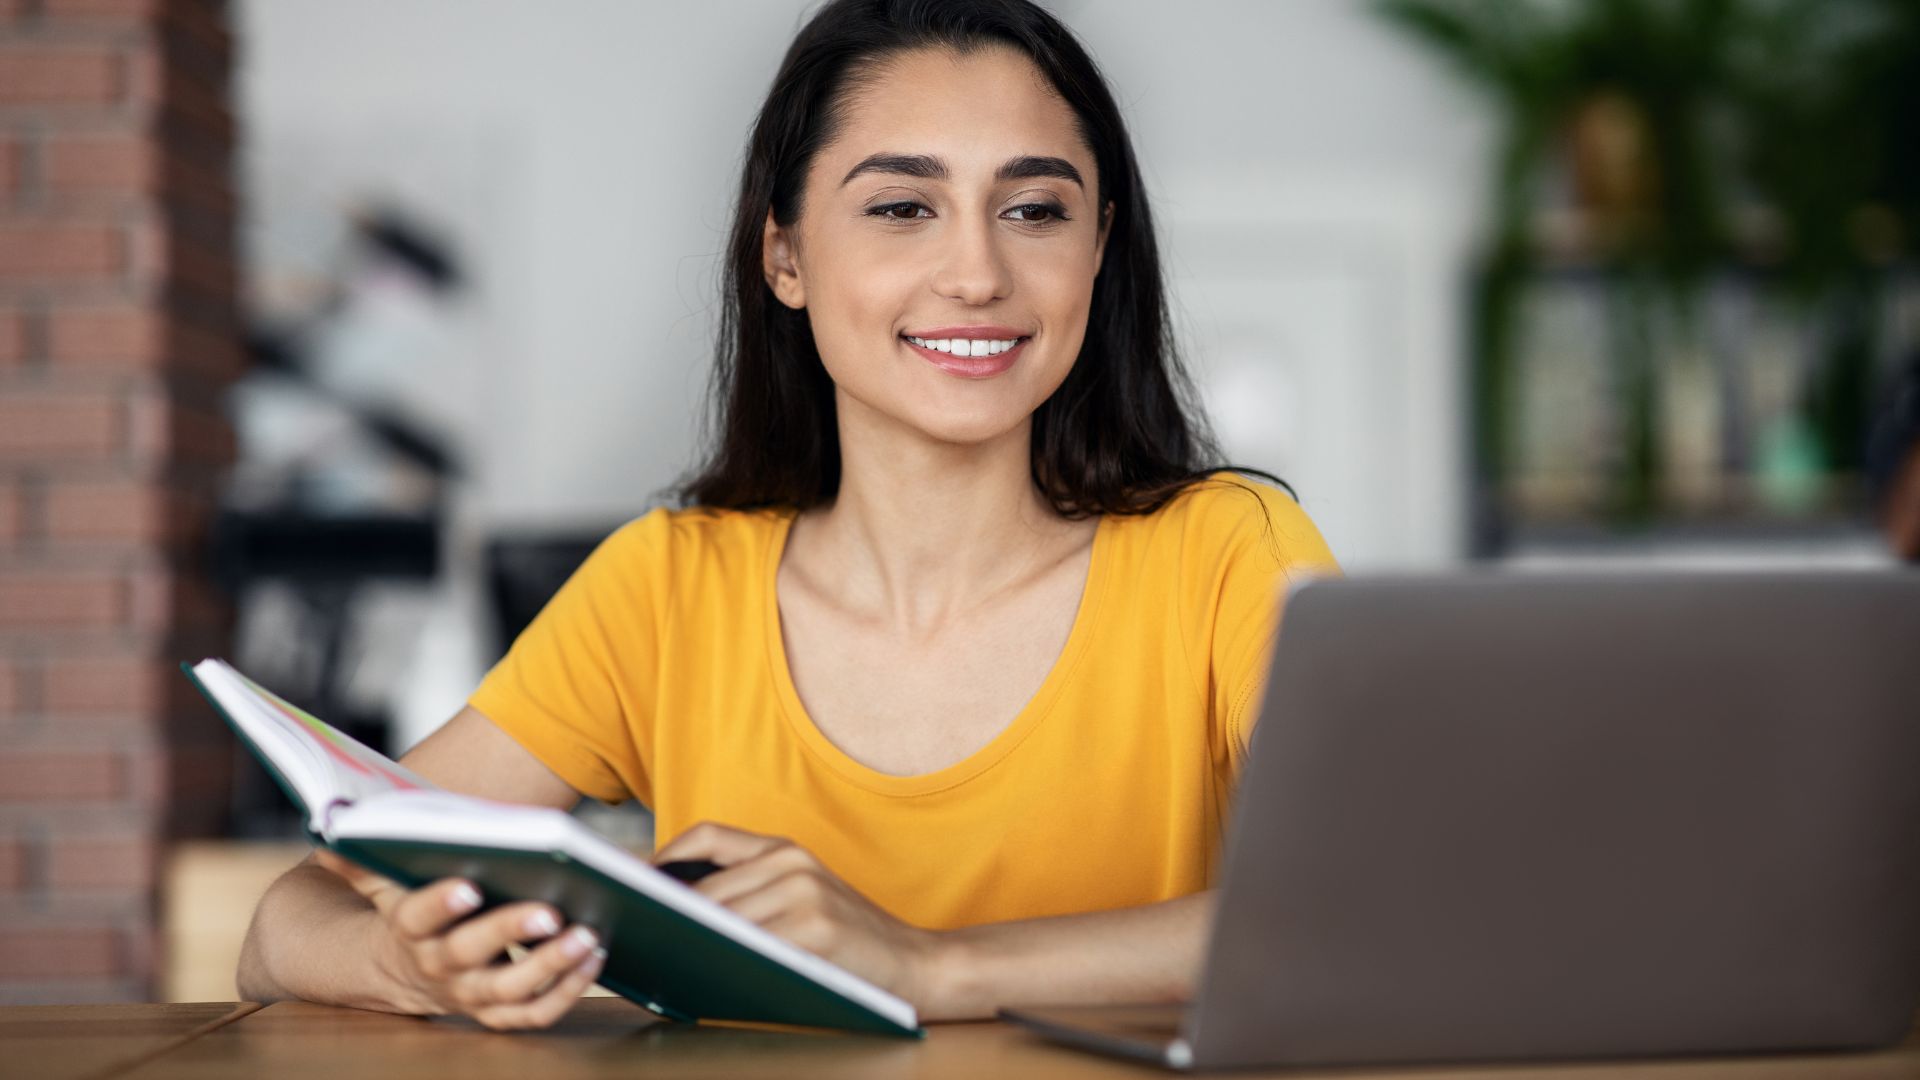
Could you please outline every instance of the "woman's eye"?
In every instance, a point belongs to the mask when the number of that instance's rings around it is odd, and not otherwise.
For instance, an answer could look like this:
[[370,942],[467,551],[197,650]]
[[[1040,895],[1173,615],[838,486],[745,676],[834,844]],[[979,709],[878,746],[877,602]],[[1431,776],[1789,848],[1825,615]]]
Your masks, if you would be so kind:
[[926,216],[931,216],[931,211],[921,204],[909,200],[870,207],[867,211],[868,215],[904,221],[913,220],[921,217],[921,211],[927,211]]
[[1062,207],[1043,203],[1021,205],[1012,209],[1006,213],[1016,215],[1016,220],[1031,224],[1044,224],[1067,220]]

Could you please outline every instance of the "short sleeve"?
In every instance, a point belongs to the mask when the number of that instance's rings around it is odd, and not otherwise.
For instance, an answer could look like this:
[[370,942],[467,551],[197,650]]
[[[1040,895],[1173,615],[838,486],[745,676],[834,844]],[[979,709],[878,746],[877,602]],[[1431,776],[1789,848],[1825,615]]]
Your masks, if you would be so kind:
[[1205,494],[1206,506],[1194,509],[1196,538],[1189,550],[1211,554],[1207,577],[1215,617],[1208,638],[1210,710],[1215,722],[1216,760],[1224,760],[1231,775],[1237,776],[1244,762],[1258,718],[1273,643],[1288,588],[1296,581],[1339,573],[1339,566],[1309,516],[1289,494],[1274,487],[1238,477],[1223,477],[1207,482],[1214,490]]
[[650,745],[651,705],[658,672],[662,613],[668,609],[671,520],[663,508],[625,525],[601,543],[553,597],[481,683],[467,703],[499,726],[576,790],[605,802],[619,802],[630,796],[651,804],[649,773],[643,749]]

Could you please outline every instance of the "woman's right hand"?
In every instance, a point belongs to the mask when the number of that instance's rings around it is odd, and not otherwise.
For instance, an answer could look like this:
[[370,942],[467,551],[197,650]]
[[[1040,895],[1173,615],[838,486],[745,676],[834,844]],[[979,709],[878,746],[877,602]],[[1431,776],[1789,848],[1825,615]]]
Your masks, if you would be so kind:
[[[559,913],[551,905],[535,902],[512,903],[475,916],[482,896],[471,883],[451,877],[411,890],[320,849],[314,859],[344,879],[376,908],[379,916],[374,933],[373,959],[383,973],[409,998],[395,1004],[416,1014],[466,1014],[492,1030],[546,1028],[563,1016],[600,974],[606,954],[590,928],[577,924],[562,931]],[[521,959],[501,962],[509,944],[534,944]]]

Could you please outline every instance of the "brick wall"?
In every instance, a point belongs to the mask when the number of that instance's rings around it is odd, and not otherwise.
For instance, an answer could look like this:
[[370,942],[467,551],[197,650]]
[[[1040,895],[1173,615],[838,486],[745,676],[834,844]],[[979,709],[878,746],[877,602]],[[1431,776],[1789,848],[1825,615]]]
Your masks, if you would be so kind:
[[165,840],[218,828],[225,805],[231,745],[172,665],[224,650],[229,617],[206,583],[203,540],[218,476],[233,450],[220,396],[242,361],[236,332],[228,14],[221,0],[0,0],[0,1003],[149,999],[157,969],[158,863]]

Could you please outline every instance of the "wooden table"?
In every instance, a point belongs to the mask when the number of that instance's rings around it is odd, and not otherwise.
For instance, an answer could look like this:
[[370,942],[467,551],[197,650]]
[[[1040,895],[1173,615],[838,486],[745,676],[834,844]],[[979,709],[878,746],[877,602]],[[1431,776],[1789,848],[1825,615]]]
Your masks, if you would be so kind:
[[[868,1080],[1011,1080],[1173,1076],[1153,1068],[1095,1057],[1049,1045],[1019,1029],[995,1023],[933,1025],[924,1041],[712,1025],[682,1028],[664,1024],[622,999],[588,999],[552,1030],[494,1034],[460,1018],[425,1020],[300,1003],[0,1007],[0,1077],[42,1080],[125,1077],[141,1080],[203,1080],[312,1077],[333,1080],[449,1076],[464,1080],[664,1077]],[[1920,1075],[1920,1029],[1898,1048],[1881,1053],[1702,1059],[1548,1066],[1532,1065],[1236,1072],[1228,1077],[1342,1078],[1401,1077],[1440,1080],[1559,1078],[1563,1080],[1787,1080],[1913,1080]]]
[[0,1007],[0,1078],[46,1078],[50,1080],[119,1075],[145,1061],[183,1045],[223,1025],[260,1009],[256,1004],[198,1003],[158,1005],[133,1004],[26,1006]]

